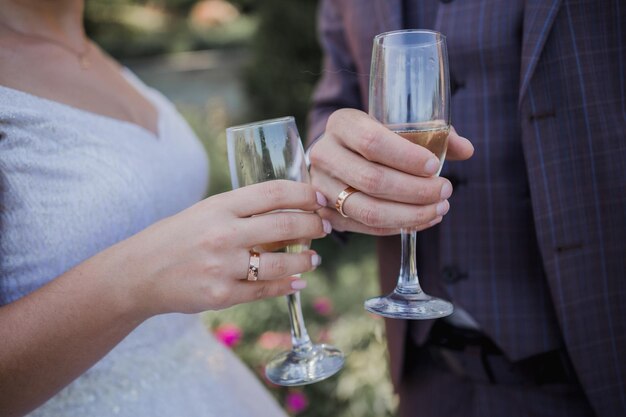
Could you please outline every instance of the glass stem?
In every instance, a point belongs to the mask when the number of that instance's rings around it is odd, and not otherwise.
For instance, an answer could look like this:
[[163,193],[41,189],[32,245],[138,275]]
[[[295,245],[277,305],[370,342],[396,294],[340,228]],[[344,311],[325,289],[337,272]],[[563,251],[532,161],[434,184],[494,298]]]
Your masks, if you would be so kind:
[[401,294],[421,294],[422,290],[420,286],[417,273],[416,258],[416,232],[402,229],[401,234],[401,266],[397,286],[394,292]]
[[312,349],[312,343],[305,326],[301,307],[300,296],[300,292],[294,293],[296,294],[286,295],[291,328],[291,334],[293,350],[298,351],[306,351]]

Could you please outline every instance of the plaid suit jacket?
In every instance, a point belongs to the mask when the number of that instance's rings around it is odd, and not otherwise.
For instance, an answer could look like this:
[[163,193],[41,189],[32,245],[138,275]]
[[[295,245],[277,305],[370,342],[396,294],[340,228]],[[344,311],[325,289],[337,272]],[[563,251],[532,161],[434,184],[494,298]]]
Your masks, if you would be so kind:
[[[547,293],[542,294],[555,317],[552,336],[567,349],[586,394],[598,416],[626,416],[626,306],[626,199],[626,138],[623,130],[626,123],[626,4],[621,0],[526,0],[524,10],[518,105],[514,121],[518,124],[532,206],[532,220],[527,226],[534,228]],[[323,76],[316,91],[310,116],[309,142],[323,133],[327,119],[332,112],[343,107],[366,109],[372,39],[375,34],[403,27],[401,0],[322,0],[319,15],[320,39],[325,52]],[[401,381],[406,321],[387,320],[387,329],[393,381],[398,385]],[[381,239],[379,250],[382,288],[388,292],[395,284],[399,261],[397,239]],[[516,327],[506,328],[506,322],[501,330],[503,340],[519,340],[518,345],[524,345],[524,340],[515,339]],[[517,294],[508,294],[495,300],[504,310]],[[510,357],[515,358],[523,355],[511,345]],[[486,30],[497,21],[467,30]],[[465,221],[471,222],[476,213],[468,213]]]

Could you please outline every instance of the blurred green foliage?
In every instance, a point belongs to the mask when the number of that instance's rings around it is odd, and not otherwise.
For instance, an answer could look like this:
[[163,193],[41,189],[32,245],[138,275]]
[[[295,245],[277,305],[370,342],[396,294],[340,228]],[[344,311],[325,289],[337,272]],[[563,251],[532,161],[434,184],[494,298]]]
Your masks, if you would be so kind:
[[[263,365],[276,353],[289,348],[288,343],[275,348],[269,347],[263,342],[270,333],[278,332],[286,337],[289,331],[288,316],[285,299],[277,299],[238,306],[225,311],[208,313],[204,316],[210,328],[219,329],[223,324],[236,325],[242,337],[233,349],[254,370],[278,399],[284,401],[289,393],[298,392],[308,398],[310,406],[297,415],[304,417],[319,417],[323,416],[344,417],[364,416],[379,417],[392,416],[396,406],[396,400],[392,392],[392,387],[387,375],[387,358],[382,319],[364,313],[361,306],[364,298],[377,291],[375,259],[366,255],[372,251],[365,251],[357,261],[343,263],[336,272],[342,279],[335,281],[328,280],[329,271],[323,268],[305,275],[310,285],[302,294],[303,312],[309,333],[314,341],[329,342],[342,350],[346,355],[346,366],[336,376],[318,383],[295,388],[278,387],[263,379]],[[330,312],[313,307],[322,300],[330,303]]]
[[254,14],[244,14],[229,24],[198,28],[190,24],[189,18],[192,7],[198,2],[190,0],[88,0],[85,5],[85,24],[87,32],[91,37],[97,40],[100,46],[119,59],[133,58],[152,55],[213,48],[242,47],[246,45],[256,31],[257,22]]
[[[320,67],[320,53],[315,34],[316,0],[232,0],[242,13],[237,19],[226,24],[201,28],[190,26],[190,12],[197,2],[192,0],[91,0],[86,3],[86,24],[90,35],[109,53],[121,60],[175,52],[220,48],[237,48],[248,51],[249,62],[243,73],[250,109],[244,121],[228,113],[223,100],[209,100],[203,105],[176,101],[178,108],[205,145],[211,160],[211,194],[230,190],[230,183],[226,151],[225,128],[235,123],[287,115],[295,116],[302,134],[304,130],[305,116]],[[394,415],[397,401],[388,376],[386,347],[383,321],[366,313],[362,306],[363,300],[379,293],[373,239],[352,235],[348,244],[341,244],[331,238],[314,241],[313,248],[323,257],[323,264],[316,271],[305,275],[310,286],[302,293],[304,315],[308,330],[314,342],[328,342],[342,349],[347,356],[346,366],[338,375],[316,384],[290,389],[269,384],[263,377],[263,366],[272,355],[285,348],[268,346],[263,340],[277,336],[289,338],[289,323],[285,300],[281,298],[233,307],[225,311],[205,313],[207,327],[214,332],[226,325],[239,329],[242,337],[233,348],[282,404],[288,405],[287,396],[297,393],[308,397],[308,406],[301,410],[290,410],[291,414],[306,417],[390,417]],[[320,309],[320,303],[327,305],[327,311]],[[186,76],[176,77],[183,83]]]
[[251,119],[261,119],[289,115],[295,116],[301,133],[305,132],[306,115],[314,85],[319,77],[321,54],[316,37],[315,23],[318,0],[287,1],[283,0],[232,0],[242,13],[239,18],[227,24],[200,28],[190,24],[190,13],[197,2],[192,0],[91,0],[86,2],[85,18],[87,31],[106,50],[118,59],[124,59],[185,51],[215,48],[248,48],[251,52],[251,60],[244,76],[251,103]]
[[321,52],[317,41],[315,28],[317,0],[286,1],[282,0],[264,0],[258,4],[259,27],[252,41],[252,62],[246,74],[247,85],[255,118],[260,119],[290,115],[295,116],[300,132],[304,134],[306,116],[313,87],[318,78],[321,65]]

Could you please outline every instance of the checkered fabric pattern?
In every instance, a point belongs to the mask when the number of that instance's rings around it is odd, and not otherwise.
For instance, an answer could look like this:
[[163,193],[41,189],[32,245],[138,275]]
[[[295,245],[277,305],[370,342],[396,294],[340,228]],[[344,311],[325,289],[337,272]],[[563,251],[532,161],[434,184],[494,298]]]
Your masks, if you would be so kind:
[[[626,416],[626,308],[622,302],[626,296],[626,136],[623,131],[626,120],[626,4],[621,0],[450,0],[446,1],[426,0],[323,0],[320,9],[320,37],[325,53],[324,72],[315,95],[310,120],[309,139],[320,136],[330,113],[341,107],[366,109],[372,39],[375,34],[404,27],[408,15],[429,16],[423,27],[439,30],[448,36],[453,94],[451,119],[459,132],[473,141],[476,151],[472,160],[446,164],[443,174],[456,184],[450,211],[440,226],[419,234],[420,278],[427,292],[450,298],[468,311],[512,361],[562,346],[568,351],[585,393],[597,416]],[[400,385],[407,333],[420,343],[427,335],[430,322],[411,323],[387,321],[393,380]],[[394,287],[399,264],[397,238],[379,239],[381,283],[385,291]],[[562,415],[547,409],[543,415]]]

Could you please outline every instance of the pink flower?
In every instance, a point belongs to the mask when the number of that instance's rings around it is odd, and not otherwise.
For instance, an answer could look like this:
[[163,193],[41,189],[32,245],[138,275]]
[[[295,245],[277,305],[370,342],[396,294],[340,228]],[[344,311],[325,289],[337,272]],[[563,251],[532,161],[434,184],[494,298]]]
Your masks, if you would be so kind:
[[333,308],[332,301],[327,297],[320,296],[314,299],[313,303],[313,307],[317,313],[323,316],[326,316],[332,313]]
[[308,399],[304,393],[300,391],[292,391],[287,394],[285,401],[285,405],[287,409],[290,413],[297,414],[303,411],[308,407],[309,403]]
[[230,323],[226,323],[217,327],[214,332],[215,337],[223,344],[228,347],[231,348],[237,345],[241,339],[242,335],[242,331],[237,325]]
[[289,333],[284,332],[266,331],[259,338],[257,342],[262,348],[270,350],[281,348],[282,349],[286,349],[290,348],[291,344],[291,337]]

